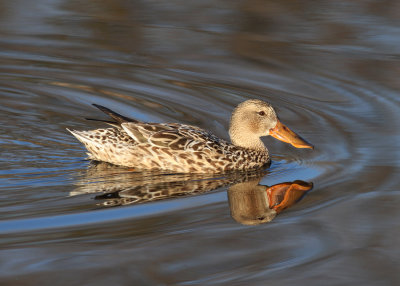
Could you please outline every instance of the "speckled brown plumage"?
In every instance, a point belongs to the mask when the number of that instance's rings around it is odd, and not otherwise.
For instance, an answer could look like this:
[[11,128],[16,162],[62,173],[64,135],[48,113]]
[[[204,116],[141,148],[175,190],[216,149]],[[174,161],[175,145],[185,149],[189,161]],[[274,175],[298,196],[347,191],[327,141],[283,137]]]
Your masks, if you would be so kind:
[[176,172],[196,172],[211,173],[238,170],[253,169],[261,166],[269,162],[268,152],[264,151],[250,150],[235,146],[199,128],[183,124],[133,123],[121,123],[121,128],[116,127],[86,131],[69,131],[83,143],[89,152],[88,159],[103,161],[122,166],[133,167],[139,170],[149,170],[153,169],[168,170]]
[[219,173],[234,170],[247,170],[259,168],[271,161],[268,152],[259,136],[266,136],[279,122],[274,110],[269,104],[259,100],[249,100],[242,103],[234,110],[231,121],[230,132],[232,144],[198,127],[175,123],[145,123],[121,115],[105,107],[98,105],[94,105],[111,117],[115,121],[103,121],[113,126],[111,128],[83,131],[69,130],[76,138],[84,144],[88,151],[88,159],[107,162],[117,165],[132,167],[138,170],[168,170],[174,172],[191,173]]

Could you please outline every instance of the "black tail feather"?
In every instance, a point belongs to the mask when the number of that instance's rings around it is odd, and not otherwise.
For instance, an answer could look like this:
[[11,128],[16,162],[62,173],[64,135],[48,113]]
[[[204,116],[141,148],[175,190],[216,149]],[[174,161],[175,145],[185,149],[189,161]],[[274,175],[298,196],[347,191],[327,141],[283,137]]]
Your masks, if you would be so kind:
[[110,124],[114,124],[119,125],[125,122],[138,122],[136,123],[140,122],[136,120],[119,114],[103,106],[96,104],[91,104],[94,106],[99,109],[103,112],[108,115],[113,119],[115,120],[115,122],[102,120],[92,119],[90,119],[86,118],[89,120],[102,121]]

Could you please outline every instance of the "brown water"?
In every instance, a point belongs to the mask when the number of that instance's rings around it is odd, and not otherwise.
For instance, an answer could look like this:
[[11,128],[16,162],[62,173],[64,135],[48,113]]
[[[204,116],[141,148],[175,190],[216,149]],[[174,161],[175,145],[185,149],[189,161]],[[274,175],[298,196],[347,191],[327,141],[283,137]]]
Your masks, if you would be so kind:
[[[126,1],[0,0],[0,109],[1,113],[0,160],[0,285],[322,285],[399,285],[400,190],[399,186],[400,100],[400,6],[398,1]],[[314,151],[296,149],[270,138],[264,140],[273,155],[273,164],[260,179],[260,185],[270,186],[297,180],[313,183],[313,187],[300,201],[283,211],[270,222],[251,226],[238,223],[233,212],[235,186],[226,175],[216,179],[127,173],[124,169],[107,170],[94,168],[86,161],[84,148],[64,128],[87,129],[101,126],[82,118],[102,116],[90,103],[97,103],[141,120],[189,123],[205,128],[226,139],[229,116],[236,104],[250,98],[259,98],[270,102],[276,107],[283,122],[316,146]],[[145,181],[147,188],[159,189],[161,177],[162,189],[172,194],[183,181],[187,188],[178,190],[172,198],[137,204],[131,187]],[[212,188],[199,188],[199,182],[211,182]]]

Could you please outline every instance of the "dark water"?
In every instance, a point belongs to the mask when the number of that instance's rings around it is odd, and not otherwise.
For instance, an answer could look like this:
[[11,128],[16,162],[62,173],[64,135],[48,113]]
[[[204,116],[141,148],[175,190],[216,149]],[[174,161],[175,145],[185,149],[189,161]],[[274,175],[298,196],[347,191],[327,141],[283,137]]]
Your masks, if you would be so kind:
[[[400,4],[396,1],[136,1],[35,1],[0,1],[0,189],[0,285],[322,285],[399,285],[400,190],[399,186],[400,100]],[[258,98],[271,102],[278,110],[281,120],[316,146],[315,151],[299,150],[269,138],[264,140],[273,155],[273,162],[267,173],[258,178],[261,185],[270,186],[297,180],[313,183],[313,189],[307,192],[300,201],[283,211],[270,222],[252,226],[244,225],[234,219],[232,193],[227,176],[215,179],[129,173],[125,170],[91,166],[85,159],[85,150],[64,128],[97,128],[100,124],[82,119],[101,116],[91,103],[102,104],[127,115],[146,121],[190,123],[205,128],[226,139],[230,113],[236,104],[250,98]],[[147,184],[147,188],[172,192],[182,186],[181,181],[186,182],[173,198],[140,204],[135,204],[133,185]],[[208,183],[214,190],[205,190]]]

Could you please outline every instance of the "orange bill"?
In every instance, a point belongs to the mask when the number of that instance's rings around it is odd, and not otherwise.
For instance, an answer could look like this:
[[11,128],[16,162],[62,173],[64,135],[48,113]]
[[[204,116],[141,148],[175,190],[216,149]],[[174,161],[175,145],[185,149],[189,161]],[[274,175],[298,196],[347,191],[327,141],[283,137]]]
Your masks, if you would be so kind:
[[276,126],[273,128],[269,130],[269,135],[270,135],[279,140],[290,144],[297,148],[307,148],[314,149],[314,146],[309,143],[303,139],[298,135],[283,124],[278,120]]

